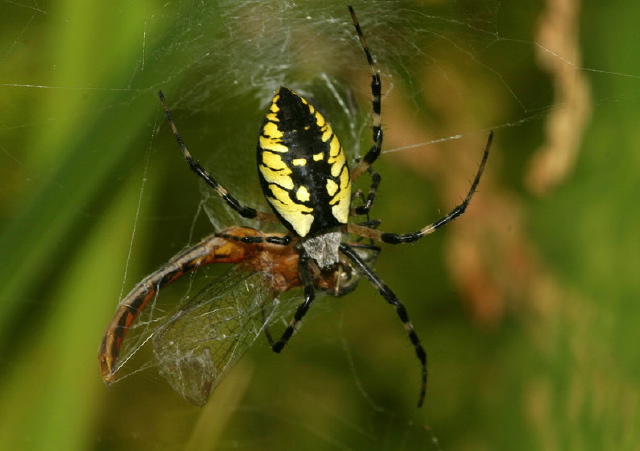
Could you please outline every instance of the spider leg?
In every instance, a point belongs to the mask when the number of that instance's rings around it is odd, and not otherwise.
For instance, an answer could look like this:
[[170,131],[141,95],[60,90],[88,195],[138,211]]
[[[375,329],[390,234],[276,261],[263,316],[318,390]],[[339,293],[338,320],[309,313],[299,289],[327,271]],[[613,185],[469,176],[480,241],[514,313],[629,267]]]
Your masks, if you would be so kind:
[[290,244],[293,238],[289,235],[283,235],[285,236],[277,235],[255,236],[239,236],[223,233],[217,233],[216,236],[232,240],[241,242],[247,244],[254,244],[267,243],[281,245],[285,246]]
[[201,178],[211,187],[215,190],[218,195],[234,210],[243,217],[251,219],[254,218],[262,221],[273,222],[279,222],[274,214],[260,212],[250,207],[244,206],[223,187],[202,167],[198,161],[194,160],[183,141],[181,136],[178,131],[173,119],[162,91],[159,91],[158,94],[164,109],[168,122],[177,141],[181,151],[191,170],[197,174]]
[[457,206],[444,216],[436,221],[424,227],[419,231],[402,234],[384,232],[355,224],[347,223],[346,230],[350,233],[391,244],[407,243],[414,242],[438,229],[457,218],[465,212],[476,190],[485,167],[488,158],[494,132],[490,132],[484,151],[483,157],[471,186],[464,200]]
[[373,205],[377,191],[381,181],[381,177],[379,173],[373,170],[370,165],[366,170],[371,176],[372,178],[368,193],[365,197],[362,191],[358,190],[353,197],[362,200],[362,205],[351,209],[350,215],[368,215],[369,212]]
[[381,82],[379,69],[370,51],[363,34],[353,8],[349,4],[348,8],[362,48],[364,52],[370,68],[372,77],[371,87],[372,95],[372,131],[374,144],[370,149],[351,171],[351,178],[355,181],[362,173],[366,171],[379,156],[381,152],[383,137],[383,132],[381,126]]
[[280,339],[275,344],[271,345],[274,352],[279,353],[284,347],[295,331],[298,324],[303,318],[315,298],[315,292],[312,279],[308,267],[309,257],[303,250],[300,254],[299,267],[299,274],[303,284],[304,296],[304,300],[302,304],[300,304],[295,313],[293,318],[283,333]]
[[381,220],[379,219],[372,219],[374,220],[369,220],[365,222],[359,223],[358,224],[358,225],[363,227],[375,229],[381,224]]
[[403,324],[407,334],[415,349],[416,354],[422,366],[422,381],[418,404],[418,407],[422,406],[425,398],[427,381],[427,357],[426,352],[408,316],[406,309],[402,303],[394,293],[358,255],[349,245],[342,243],[339,250],[350,259],[356,266],[363,276],[365,276],[374,287],[387,302],[395,307],[398,315]]

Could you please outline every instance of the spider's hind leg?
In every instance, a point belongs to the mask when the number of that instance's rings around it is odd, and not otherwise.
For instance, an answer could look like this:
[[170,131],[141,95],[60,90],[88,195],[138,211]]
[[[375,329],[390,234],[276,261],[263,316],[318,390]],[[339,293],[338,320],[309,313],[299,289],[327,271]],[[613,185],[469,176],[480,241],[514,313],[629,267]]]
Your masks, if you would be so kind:
[[350,259],[355,265],[363,276],[367,278],[374,287],[387,302],[395,307],[397,313],[414,348],[422,367],[421,380],[421,386],[418,403],[418,407],[422,406],[426,395],[427,377],[427,354],[408,316],[407,310],[399,299],[395,294],[362,259],[349,245],[344,243],[340,245],[340,251]]

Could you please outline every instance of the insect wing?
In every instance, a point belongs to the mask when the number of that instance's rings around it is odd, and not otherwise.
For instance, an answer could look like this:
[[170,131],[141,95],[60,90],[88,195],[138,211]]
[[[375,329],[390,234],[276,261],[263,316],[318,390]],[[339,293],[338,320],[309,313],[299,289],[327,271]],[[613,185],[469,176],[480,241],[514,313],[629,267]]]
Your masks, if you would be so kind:
[[206,287],[156,330],[153,337],[153,349],[160,373],[165,377],[176,392],[195,405],[201,406],[205,404],[211,392],[219,383],[224,375],[246,352],[268,323],[274,312],[272,300],[274,293],[270,276],[263,272],[250,272],[240,267],[234,267]]

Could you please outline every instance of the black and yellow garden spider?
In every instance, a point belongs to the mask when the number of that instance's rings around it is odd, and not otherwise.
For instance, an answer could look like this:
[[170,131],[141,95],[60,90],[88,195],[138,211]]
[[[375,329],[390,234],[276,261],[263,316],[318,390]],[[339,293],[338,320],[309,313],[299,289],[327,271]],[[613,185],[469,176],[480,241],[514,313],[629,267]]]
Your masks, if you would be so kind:
[[[394,293],[371,268],[356,245],[342,240],[349,234],[391,244],[414,242],[438,229],[464,213],[478,185],[488,157],[492,139],[490,134],[477,172],[465,199],[445,216],[415,232],[400,234],[377,230],[378,222],[365,221],[360,224],[348,222],[350,216],[367,215],[373,204],[380,178],[370,167],[380,155],[383,141],[381,122],[381,83],[379,70],[367,44],[353,9],[349,6],[352,20],[371,72],[373,146],[350,170],[342,147],[328,122],[309,102],[286,87],[281,87],[275,95],[260,129],[257,148],[257,165],[262,190],[272,209],[272,213],[261,212],[242,204],[214,179],[189,153],[175,125],[163,94],[159,94],[166,116],[184,157],[191,169],[211,187],[241,217],[270,222],[279,222],[289,231],[285,234],[265,233],[246,227],[232,227],[214,234],[175,257],[166,265],[146,278],[123,299],[103,338],[99,356],[103,379],[108,384],[115,380],[120,349],[126,333],[140,312],[163,286],[191,271],[209,263],[229,262],[241,265],[245,271],[266,273],[271,295],[298,287],[303,287],[304,298],[278,341],[269,338],[274,352],[280,352],[292,336],[313,302],[317,289],[339,297],[351,290],[360,276],[364,276],[388,303],[394,306],[421,364],[421,384],[418,406],[424,403],[427,381],[427,356],[404,306]],[[366,172],[372,175],[371,186],[360,207],[353,207],[352,183]],[[213,381],[205,380],[201,388],[207,395]],[[355,271],[360,275],[355,278],[350,277]]]

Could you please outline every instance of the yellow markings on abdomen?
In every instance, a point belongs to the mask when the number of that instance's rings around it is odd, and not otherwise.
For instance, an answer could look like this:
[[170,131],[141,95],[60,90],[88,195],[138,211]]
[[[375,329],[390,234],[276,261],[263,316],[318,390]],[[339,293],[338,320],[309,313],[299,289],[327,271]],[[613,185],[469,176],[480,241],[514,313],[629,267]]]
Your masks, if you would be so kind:
[[[259,138],[259,144],[261,148],[275,152],[285,153],[289,150],[282,142],[283,133],[271,119],[265,123],[263,127],[262,132]],[[269,114],[269,115],[275,116],[275,114]],[[277,121],[276,117],[275,121]]]
[[[309,232],[314,219],[313,213],[313,208],[297,203],[290,197],[289,192],[274,184],[270,184],[268,187],[274,197],[268,199],[281,216],[288,221],[299,236],[306,236]],[[297,193],[300,194],[300,188]]]
[[331,179],[327,179],[326,185],[326,189],[329,196],[333,197],[337,191],[339,187],[339,186],[335,181]]
[[[336,220],[343,224],[347,223],[349,214],[351,197],[351,187],[349,170],[345,163],[342,169],[339,179],[340,179],[340,188],[330,202],[332,213]],[[326,189],[329,189],[328,185]]]
[[345,224],[348,220],[351,197],[351,186],[349,170],[346,163],[346,158],[343,150],[335,134],[329,145],[329,155],[328,162],[330,166],[331,175],[335,178],[339,179],[339,184],[328,178],[326,188],[329,194],[332,198],[330,202],[332,214],[338,222]]
[[308,202],[310,199],[310,194],[308,190],[305,186],[300,186],[302,187],[299,187],[296,193],[296,198],[302,202]]
[[343,169],[346,165],[346,158],[343,150],[336,136],[334,134],[333,138],[329,144],[329,155],[328,162],[331,166],[331,175],[334,177],[339,177]]
[[261,174],[268,184],[275,184],[290,190],[294,188],[294,183],[291,177],[292,172],[291,170],[282,159],[280,155],[270,152],[264,151],[261,155],[262,163],[258,166]]
[[263,164],[267,166],[273,170],[285,170],[291,173],[291,171],[287,165],[283,160],[281,155],[270,152],[262,152],[261,157]]

